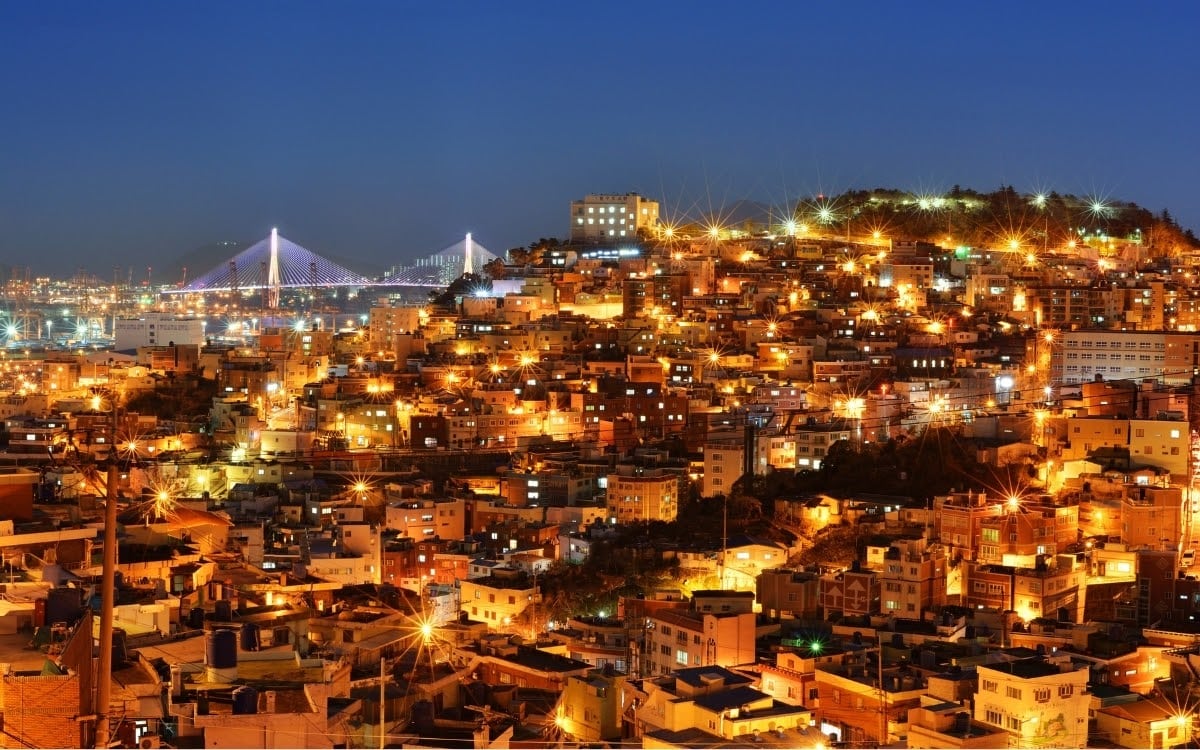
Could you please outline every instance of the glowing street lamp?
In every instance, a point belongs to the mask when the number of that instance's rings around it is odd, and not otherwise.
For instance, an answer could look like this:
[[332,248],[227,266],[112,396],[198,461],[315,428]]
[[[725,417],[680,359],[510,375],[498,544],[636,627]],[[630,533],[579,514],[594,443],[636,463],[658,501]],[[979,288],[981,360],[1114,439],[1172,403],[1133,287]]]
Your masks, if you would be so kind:
[[174,506],[173,498],[167,489],[160,489],[155,496],[154,505],[156,517],[161,518],[167,515]]

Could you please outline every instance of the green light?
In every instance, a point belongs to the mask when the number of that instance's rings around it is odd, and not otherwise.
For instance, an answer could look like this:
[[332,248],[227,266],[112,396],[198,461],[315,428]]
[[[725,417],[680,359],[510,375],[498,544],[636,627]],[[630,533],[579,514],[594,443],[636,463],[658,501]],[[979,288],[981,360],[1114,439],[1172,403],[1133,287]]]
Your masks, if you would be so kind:
[[814,653],[820,653],[822,649],[822,645],[820,641],[815,640],[810,643],[810,650]]

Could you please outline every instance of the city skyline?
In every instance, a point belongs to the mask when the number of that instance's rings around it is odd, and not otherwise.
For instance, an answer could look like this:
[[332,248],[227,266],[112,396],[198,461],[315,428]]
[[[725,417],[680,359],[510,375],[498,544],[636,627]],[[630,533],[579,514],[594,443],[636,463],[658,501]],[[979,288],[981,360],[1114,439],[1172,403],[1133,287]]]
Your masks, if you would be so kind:
[[984,191],[1009,183],[1022,193],[1048,190],[1133,201],[1155,212],[1168,208],[1184,227],[1200,227],[1188,177],[1199,165],[1183,144],[1193,105],[1179,97],[1197,75],[1186,59],[1189,5],[1153,7],[1130,19],[1127,6],[1092,4],[1086,12],[1028,4],[998,8],[813,8],[768,4],[735,15],[726,7],[659,6],[598,12],[584,8],[502,8],[466,3],[441,8],[362,3],[332,12],[316,4],[247,7],[124,3],[97,8],[6,6],[0,13],[7,80],[2,89],[14,106],[0,128],[8,147],[0,190],[0,251],[7,262],[61,275],[82,267],[105,277],[114,261],[133,268],[170,263],[210,242],[261,240],[273,226],[323,255],[383,267],[434,253],[470,232],[497,252],[547,236],[567,236],[567,203],[588,193],[637,191],[661,201],[664,214],[718,212],[742,198],[783,206],[815,194],[886,186],[936,194],[956,184]]
[[763,748],[1191,747],[1200,735],[1200,242],[1191,135],[1195,5],[882,4],[619,4],[262,0],[250,4],[120,0],[107,4],[0,5],[0,140],[0,553],[5,579],[0,620],[0,746],[161,749],[198,747]]

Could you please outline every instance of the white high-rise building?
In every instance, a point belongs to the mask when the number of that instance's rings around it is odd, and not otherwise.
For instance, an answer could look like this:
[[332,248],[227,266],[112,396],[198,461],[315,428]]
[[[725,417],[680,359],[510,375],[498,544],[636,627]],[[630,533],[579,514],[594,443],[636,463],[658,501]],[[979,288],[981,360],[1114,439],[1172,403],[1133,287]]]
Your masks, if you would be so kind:
[[1107,381],[1156,379],[1166,384],[1180,385],[1189,383],[1200,365],[1200,334],[1164,331],[1123,331],[1099,329],[1065,331],[1052,343],[1039,342],[1039,348],[1050,346],[1051,379],[1069,384],[1088,382],[1100,377]]
[[203,345],[205,341],[204,321],[199,318],[178,316],[167,313],[147,312],[135,318],[118,318],[115,322],[115,342],[114,349],[118,351],[132,351],[144,346],[187,345]]
[[649,200],[636,193],[621,194],[589,194],[583,200],[571,202],[570,237],[572,241],[613,241],[630,240],[636,238],[639,229],[653,230],[659,223],[659,205],[657,201]]

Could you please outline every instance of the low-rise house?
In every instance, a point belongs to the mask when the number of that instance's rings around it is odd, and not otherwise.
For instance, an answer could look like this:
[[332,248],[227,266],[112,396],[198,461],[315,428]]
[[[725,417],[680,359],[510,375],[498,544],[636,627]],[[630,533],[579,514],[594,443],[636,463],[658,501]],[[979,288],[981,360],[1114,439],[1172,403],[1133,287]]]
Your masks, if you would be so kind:
[[461,581],[461,608],[473,619],[479,619],[494,627],[510,626],[534,603],[537,590],[528,576],[522,572],[509,569],[496,568],[490,576]]
[[910,709],[908,713],[908,724],[907,747],[913,749],[927,749],[931,750],[1001,748],[1009,748],[1009,736],[1007,732],[981,723],[972,719],[968,707],[958,702],[944,701],[932,696],[922,696],[920,706]]
[[756,582],[756,600],[760,605],[764,614],[774,618],[816,618],[819,614],[819,586],[820,576],[817,572],[801,571],[784,568],[776,568],[762,571]]
[[1170,748],[1186,745],[1193,742],[1193,718],[1184,707],[1170,705],[1162,700],[1140,700],[1135,702],[1101,708],[1095,712],[1096,733],[1116,747],[1129,748]]
[[750,686],[750,679],[729,670],[709,666],[681,670],[668,677],[630,681],[626,683],[625,707],[626,735],[634,739],[641,738],[643,747],[666,748],[701,747],[738,747],[761,743],[776,747],[810,747],[825,739],[812,726],[813,713],[804,707],[781,703]]
[[610,742],[619,740],[622,734],[621,687],[626,678],[610,666],[601,669],[593,670],[583,675],[572,675],[567,678],[560,703],[561,709],[555,718],[561,729],[580,742]]

